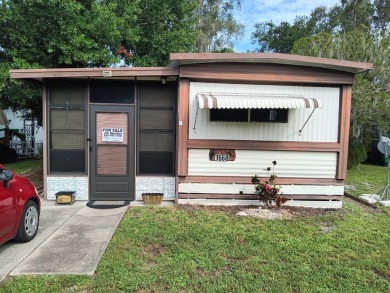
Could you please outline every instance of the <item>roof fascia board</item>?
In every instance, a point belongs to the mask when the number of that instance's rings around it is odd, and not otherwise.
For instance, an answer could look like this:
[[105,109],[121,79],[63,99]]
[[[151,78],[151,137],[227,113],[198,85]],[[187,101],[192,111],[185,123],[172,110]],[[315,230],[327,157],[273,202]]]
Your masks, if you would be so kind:
[[192,64],[209,63],[230,62],[253,63],[268,63],[305,66],[330,69],[353,73],[359,73],[373,69],[373,63],[368,63],[325,58],[286,54],[274,53],[170,53],[171,67],[178,67],[183,65]]
[[175,68],[165,67],[137,67],[135,68],[71,68],[49,69],[20,69],[10,70],[10,74],[11,78],[18,79],[32,79],[55,78],[77,78],[100,77],[104,77],[103,72],[111,72],[111,77],[129,77],[152,76],[179,76],[179,69]]

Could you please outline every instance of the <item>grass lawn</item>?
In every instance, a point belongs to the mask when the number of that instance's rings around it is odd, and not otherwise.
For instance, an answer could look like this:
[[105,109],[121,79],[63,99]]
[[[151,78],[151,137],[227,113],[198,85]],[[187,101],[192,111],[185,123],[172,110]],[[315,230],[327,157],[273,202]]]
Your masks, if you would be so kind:
[[[0,292],[390,292],[390,210],[382,208],[375,210],[345,198],[343,210],[304,214],[289,220],[264,220],[246,217],[239,217],[227,212],[177,207],[131,207],[124,217],[105,253],[94,276],[25,276],[11,277],[0,285]],[[377,166],[362,165],[348,173],[347,184],[355,186],[355,190],[349,192],[357,195],[378,189],[385,184],[386,168]],[[24,167],[22,162],[18,165],[6,164],[20,173],[39,166]]]
[[21,174],[37,168],[42,168],[42,159],[26,159],[15,163],[8,163],[2,164],[6,167],[13,170],[14,171],[19,174]]
[[359,196],[362,194],[371,194],[376,192],[385,185],[386,181],[387,171],[387,167],[370,165],[366,164],[361,164],[356,167],[348,171],[347,177],[345,181],[346,187],[346,191],[350,194],[355,196]]
[[184,209],[177,207],[134,207],[129,209],[108,247],[94,276],[22,276],[9,278],[0,288],[0,292],[209,292],[390,292],[390,212],[382,209],[374,210],[345,198],[345,208],[340,211],[326,211],[310,216],[304,216],[289,220],[263,220],[239,216],[219,211]]
[[41,159],[27,159],[14,163],[9,163],[3,164],[5,167],[10,169],[14,171],[18,174],[20,174],[28,178],[34,184],[36,188],[40,188],[43,187],[43,166],[42,168],[43,160]]

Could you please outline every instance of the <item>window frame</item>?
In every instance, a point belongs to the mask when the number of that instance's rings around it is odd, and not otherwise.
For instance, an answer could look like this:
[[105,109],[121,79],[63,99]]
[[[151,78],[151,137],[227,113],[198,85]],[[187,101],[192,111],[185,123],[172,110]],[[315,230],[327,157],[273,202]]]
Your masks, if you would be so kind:
[[[275,108],[271,108],[267,109],[209,109],[209,122],[231,122],[240,123],[244,122],[251,123],[288,123],[289,109],[279,108],[280,109]],[[218,116],[216,112],[220,112],[221,116],[223,112],[227,113],[231,111],[230,115],[234,115],[234,112],[242,112],[246,112],[246,119],[239,119],[233,120],[228,118],[224,119],[217,120],[216,117]],[[253,119],[253,115],[252,115],[254,111],[262,111],[267,112],[267,117],[269,118],[257,121]],[[282,119],[281,120],[275,119],[271,119],[271,111],[275,111],[277,114],[277,111],[283,111],[283,115],[281,115]],[[243,115],[243,113],[238,114]]]
[[[78,151],[83,151],[84,162],[83,171],[52,170],[52,158],[51,151],[53,150],[52,143],[52,131],[53,133],[51,118],[52,120],[52,110],[66,110],[66,115],[68,115],[68,112],[72,110],[84,110],[83,129],[68,129],[71,131],[73,130],[80,133],[83,133],[84,139],[85,142],[87,135],[87,118],[88,120],[87,99],[88,89],[87,82],[79,80],[63,81],[65,80],[54,80],[45,83],[46,94],[47,98],[47,107],[46,105],[47,113],[46,119],[47,127],[46,133],[47,137],[47,174],[82,174],[84,175],[88,173],[87,150],[86,144],[84,143],[84,149],[73,149],[73,151],[80,150]],[[69,87],[77,85],[84,89],[81,91],[83,92],[82,103],[78,104],[69,104],[68,102],[65,104],[52,104],[52,92],[54,87],[59,86],[64,86],[65,83]],[[72,151],[72,149],[65,149],[62,151]],[[61,131],[61,129],[55,129],[53,130]],[[62,149],[55,149],[60,151]]]
[[[174,177],[176,174],[176,140],[177,100],[177,88],[176,84],[162,84],[158,82],[142,82],[137,84],[136,88],[137,120],[137,147],[136,154],[137,152],[136,176],[163,177]],[[141,162],[140,158],[141,154],[146,152],[155,153],[165,153],[162,151],[143,151],[140,146],[141,142],[140,141],[141,133],[151,133],[155,134],[162,133],[170,133],[173,142],[172,155],[172,163],[171,168],[172,172],[168,173],[141,173],[140,170],[142,166],[140,166]],[[172,113],[173,117],[172,125],[172,129],[141,129],[141,110],[168,110]],[[172,105],[141,105],[141,92],[143,86],[148,86],[160,88],[168,87],[170,88],[166,90],[171,92],[172,98]],[[164,152],[168,154],[168,151]]]

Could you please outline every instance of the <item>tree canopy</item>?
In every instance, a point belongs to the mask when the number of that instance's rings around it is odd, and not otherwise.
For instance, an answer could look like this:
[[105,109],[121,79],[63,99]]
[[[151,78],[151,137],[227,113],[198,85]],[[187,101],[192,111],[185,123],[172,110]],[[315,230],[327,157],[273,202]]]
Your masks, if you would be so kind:
[[351,118],[351,138],[355,141],[360,141],[368,135],[369,140],[372,126],[379,127],[380,133],[389,133],[390,129],[389,119],[390,109],[390,36],[383,33],[358,28],[345,33],[328,34],[330,33],[322,33],[296,41],[292,52],[296,54],[365,62],[369,62],[374,64],[374,69],[366,73],[357,76],[353,89],[352,109]]
[[196,39],[193,52],[213,52],[232,51],[233,43],[232,41],[242,37],[244,26],[236,21],[233,14],[235,10],[240,9],[240,0],[198,0],[198,4],[196,12]]
[[373,63],[375,68],[371,71],[356,76],[355,82],[352,93],[352,106],[350,140],[353,150],[349,154],[353,157],[359,152],[357,163],[364,159],[365,153],[364,144],[368,144],[372,137],[381,134],[389,135],[390,129],[390,34],[390,0],[340,0],[340,2],[329,9],[320,6],[313,10],[310,16],[297,16],[292,24],[285,22],[276,25],[271,22],[263,22],[255,25],[255,31],[252,35],[252,42],[258,45],[257,51],[279,52],[365,62]]
[[41,91],[35,87],[11,80],[8,73],[9,69],[28,68],[98,67],[109,66],[165,66],[169,63],[169,52],[196,52],[232,50],[232,40],[240,36],[243,27],[233,18],[233,11],[240,6],[240,0],[185,0],[181,1],[171,0],[162,1],[154,0],[25,0],[0,0],[0,107],[21,110],[26,117],[41,117]]
[[309,16],[297,16],[291,24],[288,22],[282,22],[277,25],[270,21],[262,22],[255,24],[255,30],[252,34],[251,39],[253,44],[259,45],[254,51],[266,52],[291,53],[294,43],[302,38],[307,37],[322,32],[330,33],[347,32],[363,26],[369,28],[374,27],[389,28],[390,14],[390,1],[386,0],[376,0],[372,2],[369,0],[340,0],[340,3],[333,6],[328,9],[323,6],[319,6],[313,10]]

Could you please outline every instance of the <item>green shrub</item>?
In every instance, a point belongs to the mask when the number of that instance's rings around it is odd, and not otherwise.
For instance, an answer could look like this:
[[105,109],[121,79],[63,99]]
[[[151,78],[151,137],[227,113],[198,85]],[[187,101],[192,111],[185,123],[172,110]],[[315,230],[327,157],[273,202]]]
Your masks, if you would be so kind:
[[366,160],[367,156],[367,150],[364,144],[360,143],[352,142],[354,143],[350,143],[349,147],[348,156],[348,163],[347,168],[350,169],[353,167]]

